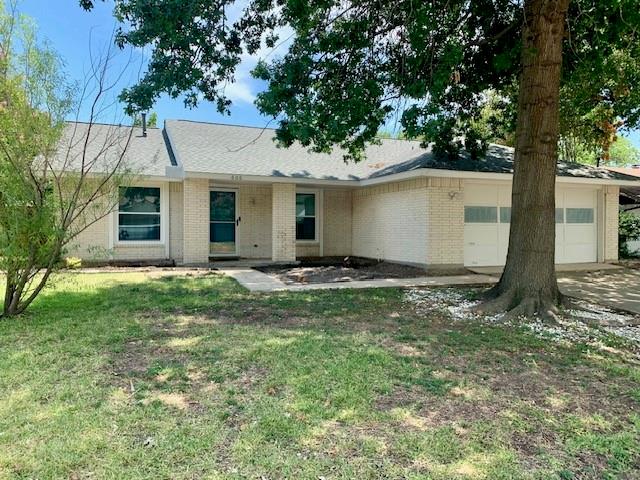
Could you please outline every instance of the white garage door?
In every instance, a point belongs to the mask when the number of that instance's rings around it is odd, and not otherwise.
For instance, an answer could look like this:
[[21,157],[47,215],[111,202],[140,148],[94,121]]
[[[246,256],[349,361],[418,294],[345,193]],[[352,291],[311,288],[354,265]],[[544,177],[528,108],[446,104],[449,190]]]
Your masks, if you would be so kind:
[[[487,266],[504,265],[507,253],[511,210],[511,185],[482,185],[466,184],[464,194],[465,201],[464,218],[464,263],[468,266]],[[556,191],[556,263],[576,263],[595,262],[597,258],[597,230],[596,217],[597,191],[593,189],[563,187]]]

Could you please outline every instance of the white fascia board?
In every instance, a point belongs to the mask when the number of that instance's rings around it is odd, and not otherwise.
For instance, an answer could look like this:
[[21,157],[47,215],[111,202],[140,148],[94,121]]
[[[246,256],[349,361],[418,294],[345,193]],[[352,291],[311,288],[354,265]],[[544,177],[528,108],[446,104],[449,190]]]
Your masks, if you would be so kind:
[[[424,177],[456,178],[482,180],[494,180],[511,181],[513,175],[509,173],[477,172],[421,168],[415,170],[360,180],[343,180],[321,179],[294,177],[281,177],[254,175],[211,173],[184,171],[184,178],[204,178],[223,182],[236,183],[291,183],[301,185],[306,185],[352,187],[362,187]],[[556,176],[556,183],[590,184],[597,185],[611,185],[640,186],[640,180],[634,181],[578,177]]]
[[270,184],[277,183],[306,184],[304,185],[355,187],[359,186],[359,180],[341,180],[319,179],[299,177],[281,177],[256,175],[234,174],[211,173],[184,171],[184,178],[201,178],[230,183],[266,183]]
[[[422,168],[411,171],[388,175],[383,177],[366,179],[359,182],[361,186],[373,185],[420,177],[443,177],[469,179],[484,180],[494,180],[511,181],[513,175],[509,173],[479,172],[461,171]],[[589,178],[581,177],[556,176],[556,183],[563,183],[589,184],[600,185],[621,185],[636,186],[640,187],[640,181],[631,181],[611,179]]]

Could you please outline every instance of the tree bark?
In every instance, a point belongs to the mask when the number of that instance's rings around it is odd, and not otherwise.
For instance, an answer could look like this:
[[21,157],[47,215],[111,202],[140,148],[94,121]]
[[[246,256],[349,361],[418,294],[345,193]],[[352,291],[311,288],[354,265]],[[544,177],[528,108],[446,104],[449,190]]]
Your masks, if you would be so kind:
[[557,284],[555,269],[555,188],[559,127],[559,101],[564,29],[569,0],[525,0],[524,11],[525,15],[523,32],[522,67],[519,91],[513,183],[512,188],[512,213],[508,252],[504,271],[499,282],[489,293],[493,299],[480,306],[479,310],[486,312],[508,311],[508,317],[540,315],[546,318],[554,318],[562,299]]

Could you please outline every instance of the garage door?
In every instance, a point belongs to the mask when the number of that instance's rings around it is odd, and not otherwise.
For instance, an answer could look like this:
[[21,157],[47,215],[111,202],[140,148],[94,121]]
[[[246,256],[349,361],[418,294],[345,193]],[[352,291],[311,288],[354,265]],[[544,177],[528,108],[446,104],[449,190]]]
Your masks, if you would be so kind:
[[[504,265],[507,255],[511,209],[511,185],[481,185],[467,184],[465,188],[464,229],[464,263],[468,266],[487,266]],[[578,263],[595,262],[597,258],[597,232],[596,215],[597,193],[596,189],[572,188],[564,188],[556,191],[556,263]]]

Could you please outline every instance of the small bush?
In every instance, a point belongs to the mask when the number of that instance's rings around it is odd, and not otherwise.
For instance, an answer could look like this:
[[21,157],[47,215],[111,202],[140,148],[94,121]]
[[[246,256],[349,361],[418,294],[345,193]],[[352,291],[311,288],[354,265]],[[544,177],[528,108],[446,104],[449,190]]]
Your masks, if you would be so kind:
[[82,267],[82,261],[80,258],[74,257],[65,257],[64,260],[64,268],[69,269],[78,269]]
[[619,240],[619,253],[621,257],[626,258],[633,256],[637,256],[637,253],[633,253],[629,252],[628,246],[627,242],[640,239],[640,216],[624,211],[619,213],[619,228],[618,232]]

